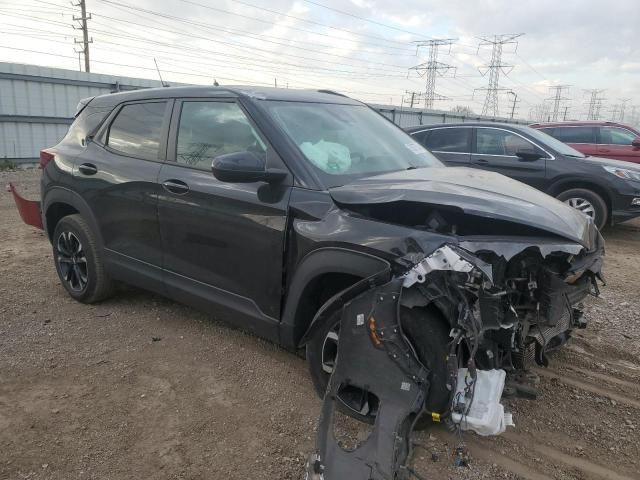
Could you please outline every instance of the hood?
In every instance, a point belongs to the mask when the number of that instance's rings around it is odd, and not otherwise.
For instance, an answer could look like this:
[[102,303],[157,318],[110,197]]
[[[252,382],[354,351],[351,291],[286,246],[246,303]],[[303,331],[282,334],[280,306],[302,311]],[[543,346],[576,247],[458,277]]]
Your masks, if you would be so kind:
[[580,160],[586,160],[592,163],[597,164],[604,166],[610,166],[634,171],[640,173],[640,167],[638,164],[627,161],[618,160],[606,158],[598,157],[588,156]]
[[524,184],[497,173],[467,168],[445,167],[441,168],[425,168],[395,172],[360,179],[346,185],[329,189],[330,194],[336,203],[346,205],[378,204],[404,201],[455,207],[459,208],[466,214],[511,222],[531,227],[554,234],[580,244],[589,250],[593,247],[594,239],[598,235],[591,219],[576,210],[548,195]]

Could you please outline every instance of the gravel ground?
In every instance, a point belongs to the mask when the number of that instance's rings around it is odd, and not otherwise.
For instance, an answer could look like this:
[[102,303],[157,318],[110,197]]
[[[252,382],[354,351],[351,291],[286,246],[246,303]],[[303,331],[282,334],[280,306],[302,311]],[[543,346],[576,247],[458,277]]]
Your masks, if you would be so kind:
[[[128,289],[109,301],[93,306],[79,305],[66,295],[55,274],[49,245],[42,233],[21,223],[9,193],[0,195],[0,405],[0,479],[301,479],[306,456],[312,449],[320,407],[302,359],[269,343],[231,328],[195,310],[139,290]],[[636,282],[640,275],[640,221],[607,229],[606,274],[609,282],[600,299],[588,300],[589,329],[578,332],[574,341],[554,357],[550,369],[539,369],[541,397],[537,400],[507,399],[505,403],[517,426],[500,437],[482,438],[469,433],[463,437],[471,456],[469,467],[453,467],[455,438],[439,427],[417,435],[422,447],[416,450],[414,466],[425,478],[476,479],[640,479],[640,301]],[[1,186],[13,180],[28,197],[37,198],[39,171],[0,172]]]

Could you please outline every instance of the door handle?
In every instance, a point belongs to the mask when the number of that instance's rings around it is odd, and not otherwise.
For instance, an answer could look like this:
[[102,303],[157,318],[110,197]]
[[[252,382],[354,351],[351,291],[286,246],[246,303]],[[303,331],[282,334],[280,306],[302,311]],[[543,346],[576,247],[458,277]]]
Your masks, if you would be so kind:
[[178,195],[182,195],[188,193],[190,189],[186,183],[179,180],[173,179],[163,181],[162,185],[165,190],[171,193]]
[[485,164],[489,164],[489,161],[485,159],[475,159],[471,161],[474,163],[483,165]]
[[599,151],[602,152],[610,152],[611,150],[607,148],[600,148]]
[[82,174],[87,175],[93,175],[97,173],[97,168],[95,165],[88,163],[84,163],[80,165],[79,165],[78,169]]

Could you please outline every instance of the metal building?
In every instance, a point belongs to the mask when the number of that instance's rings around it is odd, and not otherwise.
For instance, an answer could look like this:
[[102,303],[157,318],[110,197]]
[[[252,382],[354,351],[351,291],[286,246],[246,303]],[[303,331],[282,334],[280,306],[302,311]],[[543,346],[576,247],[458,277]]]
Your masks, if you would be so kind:
[[63,138],[70,124],[78,102],[82,98],[125,90],[162,86],[161,81],[123,77],[28,65],[0,62],[0,161],[7,159],[17,164],[38,162],[39,152],[43,147],[55,145]]

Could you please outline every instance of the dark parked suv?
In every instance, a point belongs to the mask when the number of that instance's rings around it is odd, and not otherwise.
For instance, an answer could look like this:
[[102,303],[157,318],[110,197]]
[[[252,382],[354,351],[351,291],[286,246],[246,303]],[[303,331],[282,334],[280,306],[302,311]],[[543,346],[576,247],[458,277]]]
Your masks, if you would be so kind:
[[532,186],[553,196],[593,218],[599,228],[640,216],[640,167],[628,162],[587,156],[539,130],[519,125],[483,122],[423,126],[407,129],[408,133],[446,164],[452,166],[464,166],[497,172]]
[[[585,326],[579,302],[596,288],[603,250],[602,239],[590,218],[533,188],[494,173],[446,167],[407,134],[362,103],[331,92],[245,88],[181,87],[128,92],[96,97],[82,102],[73,124],[63,142],[41,153],[43,170],[41,206],[43,225],[53,245],[55,265],[64,287],[73,298],[89,304],[111,296],[115,280],[129,283],[201,308],[233,324],[295,350],[304,342],[313,381],[321,394],[337,361],[340,311],[354,296],[393,281],[402,283],[402,297],[394,295],[404,332],[430,373],[429,409],[444,412],[453,393],[447,388],[447,355],[459,350],[461,363],[474,354],[478,368],[524,368],[530,360],[546,363],[546,352],[566,342],[574,328]],[[366,325],[373,338],[383,337],[374,320],[375,305],[358,316],[353,327]],[[373,412],[351,390],[344,403],[363,416]]]

